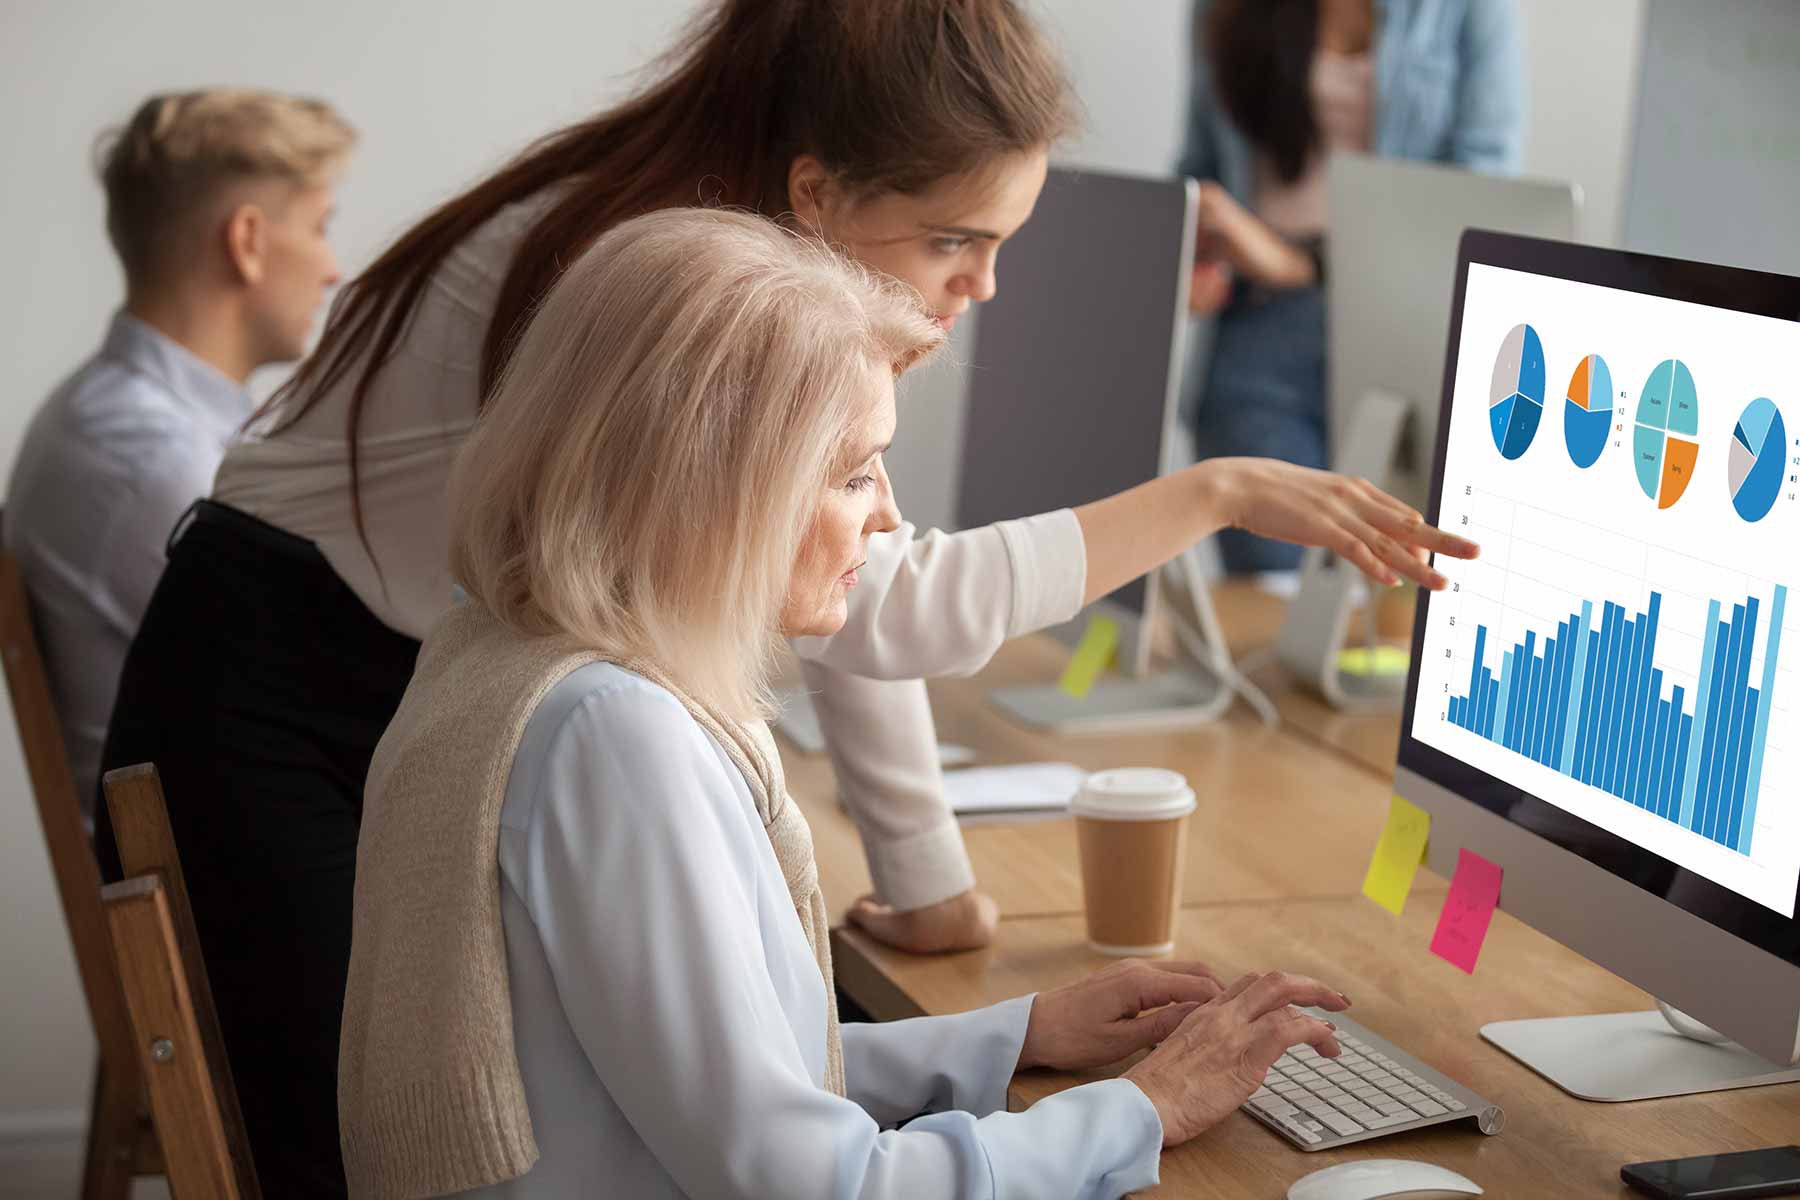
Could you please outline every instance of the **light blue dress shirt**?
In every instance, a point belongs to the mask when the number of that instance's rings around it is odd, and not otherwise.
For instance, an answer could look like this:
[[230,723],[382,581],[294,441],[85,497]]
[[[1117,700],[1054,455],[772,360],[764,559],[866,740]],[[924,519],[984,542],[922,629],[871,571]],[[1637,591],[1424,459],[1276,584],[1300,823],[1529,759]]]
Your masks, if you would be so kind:
[[4,543],[20,563],[80,799],[91,817],[103,744],[127,650],[164,568],[170,532],[187,507],[210,492],[219,463],[253,408],[246,389],[146,323],[122,311],[115,315],[99,352],[56,389],[33,418],[15,461],[5,501]]
[[637,675],[603,662],[580,668],[553,688],[530,719],[512,767],[501,817],[502,912],[516,1045],[540,1159],[524,1177],[470,1195],[535,1199],[575,1197],[987,1198],[1112,1198],[1157,1182],[1162,1131],[1155,1109],[1134,1083],[1116,1079],[1071,1089],[1014,1115],[1003,1109],[1033,1000],[1028,996],[967,1014],[842,1028],[848,1099],[823,1091],[827,995],[773,851],[741,774],[671,694]]

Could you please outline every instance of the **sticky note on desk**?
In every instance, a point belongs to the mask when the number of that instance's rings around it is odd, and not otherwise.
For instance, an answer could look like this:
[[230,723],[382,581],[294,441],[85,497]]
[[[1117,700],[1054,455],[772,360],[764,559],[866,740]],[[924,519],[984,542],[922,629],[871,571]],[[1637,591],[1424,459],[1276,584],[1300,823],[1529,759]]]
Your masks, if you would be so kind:
[[1368,868],[1363,887],[1364,894],[1397,916],[1401,914],[1418,868],[1423,860],[1428,840],[1430,814],[1395,794],[1391,799],[1387,821]]
[[1473,851],[1461,849],[1457,868],[1431,943],[1432,952],[1471,975],[1499,900],[1502,881],[1502,869]]
[[1339,651],[1336,668],[1342,673],[1359,677],[1404,676],[1409,672],[1410,656],[1408,649],[1388,644],[1378,644],[1372,647],[1366,646],[1347,647]]
[[1120,636],[1119,625],[1111,619],[1103,616],[1095,616],[1090,621],[1059,682],[1059,690],[1076,699],[1084,698],[1102,673],[1107,669],[1116,653]]

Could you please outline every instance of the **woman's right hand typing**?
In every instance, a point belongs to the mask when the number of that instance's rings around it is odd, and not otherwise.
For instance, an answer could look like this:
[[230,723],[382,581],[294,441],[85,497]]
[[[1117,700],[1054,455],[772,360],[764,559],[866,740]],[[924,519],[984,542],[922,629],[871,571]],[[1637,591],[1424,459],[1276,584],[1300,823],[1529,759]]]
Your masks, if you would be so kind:
[[1308,1044],[1328,1058],[1340,1054],[1333,1025],[1298,1011],[1297,1005],[1340,1011],[1350,1006],[1347,996],[1307,977],[1277,972],[1242,976],[1221,995],[1193,1010],[1168,1038],[1123,1074],[1148,1096],[1162,1121],[1165,1148],[1183,1143],[1224,1119],[1254,1093],[1277,1058],[1293,1045]]

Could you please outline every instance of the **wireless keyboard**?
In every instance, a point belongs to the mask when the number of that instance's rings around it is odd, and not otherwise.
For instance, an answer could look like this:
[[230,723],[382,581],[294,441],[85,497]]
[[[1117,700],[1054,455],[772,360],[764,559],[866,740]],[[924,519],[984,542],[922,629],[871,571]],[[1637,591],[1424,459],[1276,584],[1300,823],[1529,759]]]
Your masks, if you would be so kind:
[[1316,1151],[1441,1123],[1471,1120],[1483,1134],[1499,1134],[1505,1123],[1504,1111],[1341,1014],[1308,1009],[1309,1014],[1335,1023],[1342,1055],[1329,1060],[1308,1046],[1295,1047],[1277,1060],[1261,1087],[1242,1108],[1304,1151]]

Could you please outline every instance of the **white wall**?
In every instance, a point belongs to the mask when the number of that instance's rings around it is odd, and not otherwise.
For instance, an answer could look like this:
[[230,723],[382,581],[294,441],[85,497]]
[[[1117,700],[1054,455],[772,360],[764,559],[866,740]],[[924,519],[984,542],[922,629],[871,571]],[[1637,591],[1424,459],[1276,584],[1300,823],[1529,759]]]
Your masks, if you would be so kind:
[[1800,195],[1800,124],[1794,117],[1800,98],[1800,7],[1791,0],[1718,0],[1701,7],[1678,0],[1651,0],[1646,21],[1646,45],[1629,200],[1620,233],[1623,245],[1654,253],[1800,275],[1800,221],[1795,214],[1795,198]]
[[[326,96],[357,122],[365,138],[342,198],[337,241],[352,270],[418,213],[531,136],[614,98],[693,7],[693,0],[516,0],[512,3],[320,0],[304,5],[218,0],[168,0],[156,5],[118,5],[89,0],[9,0],[0,47],[0,143],[8,147],[7,187],[0,191],[0,257],[10,275],[0,299],[9,373],[0,401],[0,463],[10,463],[22,426],[46,390],[94,347],[121,289],[102,231],[102,205],[87,156],[94,134],[151,91],[224,82],[249,82]],[[85,1102],[91,1042],[15,743],[0,733],[0,910],[7,914],[0,952],[0,1132],[77,1117]],[[1187,36],[1185,0],[1135,0],[1128,6],[1079,0],[1039,0],[1063,44],[1088,116],[1084,131],[1058,154],[1067,163],[1136,171],[1164,170],[1177,151]],[[1597,210],[1616,211],[1641,0],[1522,0],[1530,28],[1533,69],[1532,173],[1580,178]],[[960,376],[945,368],[910,388],[895,458],[897,483],[911,515],[935,524],[947,520]],[[1610,238],[1614,217],[1596,231]]]
[[1581,184],[1585,198],[1580,234],[1585,241],[1610,245],[1618,241],[1641,54],[1645,0],[1519,0],[1525,25],[1529,71],[1529,112],[1525,174]]

